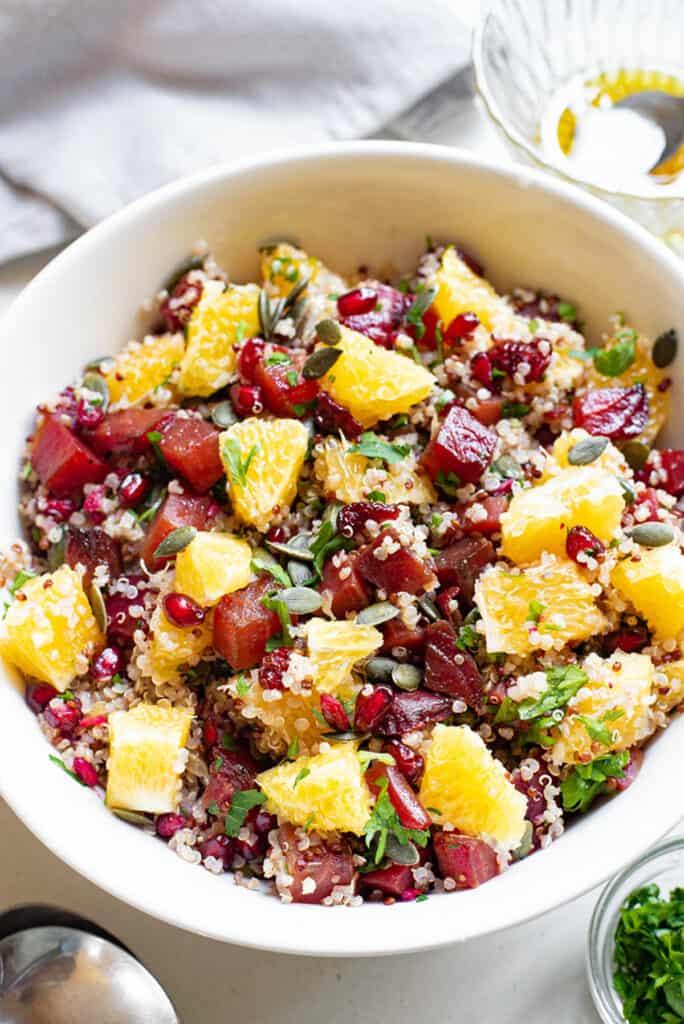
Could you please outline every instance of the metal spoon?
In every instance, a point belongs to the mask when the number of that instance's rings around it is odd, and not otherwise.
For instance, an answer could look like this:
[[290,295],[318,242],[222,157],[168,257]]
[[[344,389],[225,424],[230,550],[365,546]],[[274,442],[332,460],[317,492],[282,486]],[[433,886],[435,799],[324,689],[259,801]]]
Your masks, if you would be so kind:
[[678,97],[656,90],[635,93],[620,100],[613,104],[613,109],[628,109],[657,125],[663,131],[664,143],[661,153],[649,169],[651,171],[668,159],[678,150],[684,141],[684,97]]
[[157,981],[132,954],[115,939],[89,921],[49,907],[21,907],[0,916],[0,1021],[5,1024],[91,1024],[95,1020],[100,1024],[179,1024],[179,1019],[169,999]]

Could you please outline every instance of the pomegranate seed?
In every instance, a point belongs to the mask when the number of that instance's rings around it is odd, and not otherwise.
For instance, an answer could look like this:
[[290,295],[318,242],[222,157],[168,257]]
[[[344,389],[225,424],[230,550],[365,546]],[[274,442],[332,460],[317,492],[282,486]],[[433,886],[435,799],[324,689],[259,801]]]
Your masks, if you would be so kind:
[[396,335],[412,302],[412,296],[403,293],[387,285],[379,283],[371,290],[375,291],[375,300],[370,309],[363,313],[357,313],[350,315],[340,315],[340,320],[346,327],[364,334],[376,343],[387,348],[393,348]]
[[218,729],[215,723],[211,720],[207,719],[203,724],[203,741],[207,747],[212,747],[218,743]]
[[607,635],[604,639],[603,644],[603,648],[606,655],[610,655],[617,650],[621,650],[627,653],[639,652],[650,643],[650,639],[648,631],[642,627],[634,627],[617,630]]
[[388,687],[378,686],[369,694],[360,693],[356,703],[354,725],[356,730],[362,732],[371,731],[373,727],[380,719],[388,709],[392,701],[392,692]]
[[165,813],[159,815],[156,820],[155,827],[157,834],[161,837],[166,839],[170,838],[177,832],[188,825],[187,819],[182,815],[174,813]]
[[37,714],[43,711],[50,702],[53,699],[58,695],[58,691],[49,684],[30,684],[26,687],[25,694],[25,699],[27,704],[32,711]]
[[[548,351],[542,351],[540,340],[536,339],[529,343],[509,340],[499,341],[488,350],[488,354],[491,364],[497,369],[511,377],[520,372],[525,382],[541,381],[551,361],[551,343],[545,342]],[[519,370],[522,365],[526,367],[524,371]]]
[[444,333],[443,340],[445,343],[450,344],[471,338],[476,329],[480,323],[479,317],[474,312],[465,312],[454,318],[448,326]]
[[102,714],[94,716],[82,718],[79,725],[79,733],[89,728],[93,728],[107,722],[107,715]]
[[189,319],[193,309],[202,296],[203,284],[190,278],[189,273],[183,275],[179,280],[169,296],[165,299],[160,308],[161,313],[169,330],[173,332],[181,331]]
[[81,709],[81,702],[76,696],[65,700],[60,697],[52,700],[45,709],[45,719],[52,727],[58,729],[62,735],[67,736],[71,735],[79,724],[82,716]]
[[231,386],[230,391],[230,398],[236,413],[239,417],[244,418],[262,412],[264,407],[263,394],[261,388],[255,385],[250,386],[236,384]]
[[102,507],[102,503],[105,497],[106,489],[102,484],[94,487],[86,497],[83,503],[83,510],[88,516],[92,522],[98,524],[104,522],[105,516]]
[[270,831],[277,827],[277,820],[276,816],[270,814],[261,807],[253,808],[248,814],[247,819],[259,836],[267,836]]
[[93,404],[81,399],[77,406],[77,421],[84,429],[93,429],[101,424],[105,417],[105,413],[100,405]]
[[123,507],[128,508],[134,507],[140,503],[146,495],[149,489],[150,483],[143,475],[137,472],[133,472],[125,475],[119,486],[118,492],[119,502]]
[[318,394],[314,415],[314,422],[318,430],[325,434],[338,434],[340,430],[347,439],[354,440],[361,434],[363,427],[349,412],[336,402],[327,394],[327,393],[323,392]]
[[337,306],[340,317],[348,317],[368,313],[375,309],[378,302],[378,292],[374,289],[366,286],[362,286],[351,290],[338,297],[337,302]]
[[283,689],[283,677],[289,666],[292,650],[282,647],[265,654],[259,669],[259,682],[263,689]]
[[73,770],[80,780],[87,786],[91,788],[95,787],[98,782],[98,774],[96,769],[90,762],[83,758],[77,757],[73,761]]
[[414,901],[420,894],[421,896],[421,891],[415,888],[410,888],[403,891],[400,896],[400,900],[403,902]]
[[288,531],[281,525],[272,527],[267,534],[267,539],[272,542],[282,543],[288,539]]
[[393,756],[399,769],[412,785],[416,785],[419,781],[424,771],[424,759],[421,754],[399,740],[393,740],[386,742],[383,746],[383,750]]
[[237,363],[237,367],[241,380],[246,384],[254,384],[256,366],[264,356],[265,342],[259,338],[249,338],[245,340],[240,349]]
[[642,383],[625,388],[615,387],[591,390],[575,398],[573,402],[573,414],[575,426],[582,427],[590,433],[606,436],[613,440],[634,437],[641,433],[648,422],[649,410],[648,396]]
[[199,852],[204,860],[210,857],[222,862],[224,870],[227,870],[232,860],[234,849],[234,843],[228,836],[220,834],[202,842],[199,846]]
[[59,523],[65,522],[72,514],[75,510],[75,504],[69,499],[64,499],[50,498],[45,501],[44,508],[39,510]]
[[471,375],[478,381],[485,386],[489,388],[493,385],[492,369],[492,365],[488,355],[484,352],[478,352],[472,358],[470,364]]
[[321,711],[327,723],[335,730],[339,732],[344,732],[350,729],[350,723],[346,712],[342,703],[338,698],[331,694],[323,693],[320,698],[320,705]]
[[393,505],[389,505],[379,502],[361,501],[347,504],[340,510],[337,522],[339,531],[347,537],[351,537],[364,527],[368,520],[378,523],[390,520],[395,520],[399,515],[399,508]]
[[91,673],[94,679],[100,682],[109,682],[120,671],[123,659],[121,653],[117,648],[109,646],[104,648],[96,658],[91,668]]
[[574,526],[569,531],[566,540],[566,551],[569,558],[576,562],[581,564],[580,554],[584,554],[590,557],[599,558],[605,553],[605,547],[601,541],[587,528],[582,526]]
[[163,605],[166,616],[174,625],[183,628],[188,628],[201,624],[205,618],[206,612],[193,599],[186,595],[178,592],[171,592],[164,597]]

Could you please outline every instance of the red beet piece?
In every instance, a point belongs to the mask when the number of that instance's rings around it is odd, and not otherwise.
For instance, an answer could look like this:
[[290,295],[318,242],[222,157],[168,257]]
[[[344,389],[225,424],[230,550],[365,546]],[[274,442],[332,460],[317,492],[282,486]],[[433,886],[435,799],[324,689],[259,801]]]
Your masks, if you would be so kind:
[[81,491],[85,483],[100,483],[108,473],[107,466],[55,415],[46,415],[36,432],[31,453],[31,462],[42,483],[58,498],[70,497]]
[[399,770],[413,786],[417,786],[424,772],[424,759],[420,753],[398,740],[390,740],[383,745],[383,750],[393,756]]
[[390,707],[394,695],[388,686],[377,686],[370,693],[362,692],[358,695],[355,708],[354,728],[359,732],[372,731]]
[[410,867],[392,863],[388,867],[365,873],[360,878],[360,884],[364,890],[379,890],[389,896],[400,898],[402,894],[413,886],[413,876]]
[[[349,885],[353,879],[354,871],[351,848],[344,839],[323,841],[302,851],[298,849],[298,842],[293,828],[287,824],[280,828],[279,841],[280,847],[285,857],[287,873],[294,879],[287,890],[294,902],[313,904],[319,903],[330,895],[335,885]],[[304,882],[307,878],[314,882],[314,889],[310,892],[305,890]],[[310,881],[305,888],[310,888]]]
[[566,539],[566,552],[569,558],[576,562],[580,562],[579,556],[581,554],[596,558],[600,558],[605,552],[605,548],[603,544],[588,528],[581,526],[574,526],[568,532]]
[[181,276],[170,294],[162,303],[160,311],[168,330],[175,332],[181,331],[190,318],[192,311],[202,297],[203,285],[201,280],[196,280],[196,272],[191,271]]
[[471,410],[474,418],[484,426],[491,426],[498,422],[502,417],[504,402],[502,398],[493,397],[489,399],[478,400],[477,405]]
[[439,593],[436,598],[436,603],[438,607],[445,619],[453,624],[461,625],[462,617],[458,603],[458,600],[461,590],[459,586],[455,585],[446,588]]
[[[549,352],[542,351],[541,341],[545,339],[535,339],[530,342],[503,340],[499,341],[488,349],[487,354],[493,367],[512,377],[517,373],[521,373],[524,382],[537,382],[542,380],[551,360],[551,346],[549,342],[544,343]],[[522,365],[525,369],[521,370]]]
[[198,493],[205,493],[223,476],[223,468],[219,453],[218,440],[219,432],[214,426],[199,418],[176,415],[165,421],[161,428],[160,449],[170,468],[181,476]]
[[[508,507],[508,499],[505,493],[489,495],[474,502],[478,507],[478,517],[474,519],[464,513],[460,525],[467,534],[474,533],[489,534],[500,531],[501,525],[501,517]],[[484,518],[479,518],[480,509],[484,511]],[[465,513],[468,505],[462,509]]]
[[266,642],[280,632],[281,626],[277,615],[263,606],[260,600],[275,588],[271,577],[262,577],[243,589],[223,597],[214,611],[213,636],[214,649],[227,661],[234,671],[250,668],[259,663],[265,654]]
[[279,417],[295,417],[303,415],[310,403],[315,400],[319,390],[317,380],[306,380],[301,374],[302,359],[294,360],[287,363],[268,364],[268,359],[262,359],[256,365],[254,371],[255,384],[262,389],[264,403],[267,409]]
[[422,592],[432,579],[434,566],[431,557],[421,558],[410,550],[401,546],[383,559],[376,558],[375,552],[384,542],[388,535],[397,541],[397,534],[391,529],[383,531],[372,543],[362,549],[358,564],[359,571],[363,577],[377,587],[385,590],[388,595],[401,591],[413,594]]
[[114,454],[142,454],[150,449],[150,443],[147,435],[154,430],[168,414],[163,409],[149,409],[134,407],[107,414],[102,422],[95,430],[88,434],[88,442],[97,453],[104,457]]
[[440,583],[445,586],[458,586],[465,602],[470,603],[473,597],[475,582],[484,568],[496,560],[493,544],[485,537],[469,536],[458,541],[439,552],[435,559],[436,572]]
[[154,553],[159,545],[171,531],[183,526],[192,526],[199,530],[206,528],[214,504],[209,497],[190,494],[168,494],[156,515],[142,544],[140,554],[145,563],[151,571],[157,571],[169,558],[155,558]]
[[475,661],[470,653],[460,650],[456,645],[457,635],[452,625],[444,620],[427,625],[424,684],[428,690],[461,699],[473,709],[481,704],[483,684],[482,677]]
[[425,628],[421,626],[412,628],[405,625],[399,615],[397,617],[386,622],[383,626],[384,639],[382,648],[382,652],[388,652],[397,646],[413,651],[420,651],[424,648],[426,640]]
[[453,406],[449,411],[438,432],[428,444],[423,457],[424,465],[432,478],[436,479],[439,472],[456,474],[460,481],[474,483],[479,480],[491,461],[496,442],[496,436],[479,422],[469,411],[460,406]]
[[649,410],[649,402],[647,392],[642,384],[637,384],[630,387],[614,387],[591,390],[575,397],[573,403],[574,426],[585,428],[590,434],[606,436],[612,440],[617,440],[635,437],[642,432],[648,420]]
[[[367,607],[371,600],[371,593],[358,568],[359,552],[350,552],[344,556],[339,567],[334,566],[332,559],[328,559],[324,564],[320,589],[323,596],[327,596],[331,603],[331,607],[334,617],[340,619],[344,618],[348,612],[355,612]],[[351,570],[347,576],[346,569]],[[344,578],[340,575],[344,570]]]
[[375,288],[365,286],[361,286],[338,296],[337,301],[338,314],[341,318],[361,315],[373,311],[378,303],[378,293]]
[[387,793],[402,826],[408,829],[423,830],[430,828],[431,819],[417,795],[401,772],[398,767],[377,762],[372,762],[365,774],[365,778],[372,792],[377,796],[380,792],[381,780],[385,779],[387,783]]
[[350,724],[349,719],[342,703],[338,698],[331,694],[323,693],[320,698],[320,705],[321,711],[327,723],[337,732],[344,732],[350,729]]
[[412,297],[384,284],[373,284],[378,299],[372,309],[365,313],[353,315],[340,315],[340,322],[350,329],[361,333],[372,339],[375,343],[387,348],[393,348],[395,336],[412,302]]
[[29,708],[36,714],[42,712],[52,699],[58,695],[58,691],[52,686],[48,684],[27,684],[25,691],[25,700]]
[[[527,802],[526,818],[533,824],[533,841],[535,848],[538,848],[540,838],[548,828],[545,818],[547,810],[547,801],[544,793],[545,785],[548,781],[549,777],[546,766],[542,764],[538,770],[529,778],[524,779],[519,769],[515,769],[511,776],[511,780],[516,788],[525,798]],[[542,776],[546,777],[542,782]]]
[[453,878],[458,890],[475,888],[500,873],[496,854],[492,848],[482,840],[473,837],[442,831],[434,835],[434,847],[440,872],[443,877]]
[[379,720],[375,722],[372,729],[373,733],[380,736],[399,737],[407,733],[434,723],[445,721],[452,713],[452,699],[422,689],[411,692],[393,692],[389,707]]
[[259,682],[263,689],[283,689],[283,677],[289,666],[292,652],[290,648],[281,647],[265,654],[259,669]]
[[121,574],[121,556],[118,542],[108,535],[105,531],[98,527],[84,528],[69,526],[67,530],[64,557],[65,563],[73,568],[80,564],[85,568],[84,580],[86,587],[92,582],[95,571],[98,565],[106,565],[108,569],[110,580]]
[[209,765],[209,781],[202,797],[202,806],[206,809],[215,803],[220,816],[228,811],[233,796],[236,791],[254,788],[259,767],[247,751],[233,751],[221,750]]
[[317,398],[314,413],[314,422],[318,430],[324,434],[337,434],[341,431],[347,439],[352,440],[357,439],[363,430],[362,425],[354,418],[350,412],[336,402],[325,392],[320,392]]
[[368,520],[378,523],[398,519],[400,509],[396,506],[372,501],[360,501],[344,505],[339,512],[337,523],[338,530],[347,537],[351,538],[356,534],[362,531]]

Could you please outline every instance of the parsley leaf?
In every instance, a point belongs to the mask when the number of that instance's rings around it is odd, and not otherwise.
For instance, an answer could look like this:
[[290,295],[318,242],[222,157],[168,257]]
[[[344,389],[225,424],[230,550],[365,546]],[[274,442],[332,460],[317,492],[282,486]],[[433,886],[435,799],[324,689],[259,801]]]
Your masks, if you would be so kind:
[[456,647],[463,651],[469,651],[474,653],[479,650],[479,635],[475,628],[468,624],[461,625],[456,643]]
[[546,606],[536,600],[529,601],[528,612],[528,620],[538,625]]
[[558,305],[558,313],[563,321],[570,323],[574,322],[577,318],[577,311],[574,305],[566,301],[561,301]]
[[357,452],[370,459],[381,459],[389,465],[399,462],[410,453],[410,447],[406,445],[392,444],[381,439],[373,432],[368,431],[361,434],[360,442],[349,447],[351,452]]
[[418,291],[406,315],[407,322],[414,327],[416,340],[421,340],[425,333],[425,325],[423,321],[423,317],[436,298],[438,291],[437,286],[430,286]]
[[236,691],[239,697],[245,697],[249,691],[251,687],[251,683],[247,681],[243,674],[240,674],[236,681]]
[[265,794],[255,789],[241,790],[234,793],[225,820],[225,834],[232,838],[237,837],[249,811],[254,807],[264,803],[266,799]]
[[225,460],[228,464],[229,474],[232,482],[242,487],[246,486],[247,478],[247,473],[253,459],[259,450],[259,444],[253,444],[244,461],[242,461],[240,446],[234,438],[226,438],[223,442],[222,449],[222,453]]
[[616,754],[609,754],[597,758],[585,765],[579,764],[575,765],[561,785],[561,794],[564,810],[571,812],[585,812],[597,797],[606,791],[606,780],[613,778],[623,778],[625,768],[629,760],[629,751],[624,751]]
[[9,588],[9,592],[13,596],[31,579],[36,577],[36,573],[25,570],[20,570],[17,574]]
[[594,365],[597,371],[604,376],[611,377],[619,377],[634,363],[636,356],[635,337],[628,337],[610,348],[595,350],[593,356]]
[[352,545],[347,539],[337,532],[335,523],[337,506],[329,506],[309,547],[310,552],[314,555],[313,566],[319,577],[322,573],[324,562],[337,551],[343,548],[347,548]]
[[521,418],[527,415],[530,411],[530,406],[524,403],[514,402],[505,402],[502,408],[502,418]]
[[367,848],[371,851],[373,861],[376,865],[380,863],[384,856],[387,844],[387,839],[391,835],[402,845],[412,842],[422,847],[426,846],[430,836],[429,830],[406,829],[402,825],[387,793],[388,783],[386,778],[379,778],[376,784],[380,791],[378,795],[370,817],[363,832]]
[[293,781],[292,788],[295,789],[299,783],[311,774],[310,769],[305,767],[300,770]]
[[504,698],[495,717],[495,724],[519,721],[530,722],[531,726],[521,735],[525,742],[549,746],[554,742],[549,730],[554,726],[562,715],[561,710],[588,680],[586,673],[576,665],[555,666],[546,671],[547,689],[537,698],[528,698],[518,703],[508,697]]
[[280,621],[282,631],[277,643],[276,647],[292,647],[294,642],[291,633],[290,628],[292,624],[289,610],[283,600],[279,597],[277,592],[274,592],[261,598],[261,602],[264,607],[276,613]]
[[582,722],[591,740],[602,744],[609,747],[612,742],[612,730],[604,723],[611,722],[624,715],[624,710],[620,708],[605,712],[598,720],[586,715],[578,715],[578,720]]
[[283,567],[278,563],[276,559],[267,552],[262,549],[256,549],[253,554],[250,563],[250,569],[256,574],[263,572],[269,573],[274,579],[285,587],[290,587],[293,585],[289,575]]

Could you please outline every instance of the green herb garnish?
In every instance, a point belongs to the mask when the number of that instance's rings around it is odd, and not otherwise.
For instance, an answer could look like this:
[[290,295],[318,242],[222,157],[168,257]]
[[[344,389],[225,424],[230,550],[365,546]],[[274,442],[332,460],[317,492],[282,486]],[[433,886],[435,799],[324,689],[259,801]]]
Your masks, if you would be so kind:
[[365,432],[361,434],[359,443],[351,446],[349,451],[358,453],[370,459],[380,459],[390,465],[399,462],[410,453],[410,447],[406,445],[392,444],[381,439],[374,432]]
[[617,377],[622,375],[634,362],[636,355],[635,340],[635,332],[631,332],[634,336],[629,336],[610,348],[595,350],[593,356],[594,366],[599,373],[608,377]]
[[275,647],[292,647],[294,642],[291,633],[291,618],[289,610],[285,602],[279,597],[277,592],[274,592],[261,598],[261,602],[264,607],[276,613],[281,623],[281,633],[277,640]]
[[298,784],[311,774],[310,768],[302,768],[297,774],[293,782],[292,787],[294,790]]
[[259,444],[253,444],[244,461],[242,459],[240,447],[237,441],[233,438],[226,438],[223,443],[222,448],[222,453],[228,465],[229,473],[232,482],[242,487],[246,486],[247,478],[247,473],[252,461],[259,450]]
[[225,819],[225,834],[232,838],[237,837],[248,813],[252,808],[265,802],[266,798],[265,794],[255,789],[234,792],[230,806]]
[[561,794],[564,810],[571,812],[585,812],[597,797],[608,791],[606,783],[609,778],[624,778],[624,770],[629,760],[629,751],[624,751],[616,754],[609,754],[597,758],[585,765],[579,764],[575,765],[561,785]]
[[422,847],[426,846],[430,836],[429,830],[406,829],[401,824],[387,793],[388,783],[386,778],[379,778],[376,783],[379,792],[372,812],[363,832],[367,848],[372,852],[373,863],[379,864],[384,856],[388,838],[391,834],[401,846],[412,842]]

